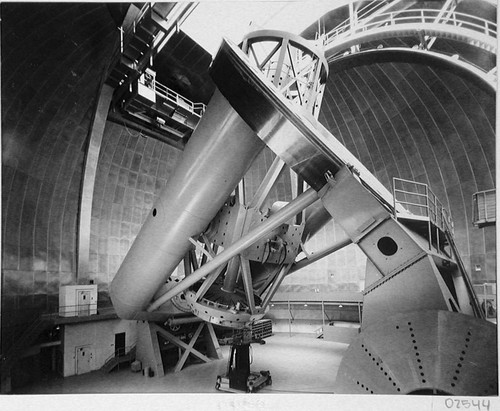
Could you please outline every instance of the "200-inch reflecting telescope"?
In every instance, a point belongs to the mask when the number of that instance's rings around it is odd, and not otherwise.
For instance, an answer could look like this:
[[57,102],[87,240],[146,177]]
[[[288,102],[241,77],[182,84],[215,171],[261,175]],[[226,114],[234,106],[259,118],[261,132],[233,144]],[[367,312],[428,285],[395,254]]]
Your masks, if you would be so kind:
[[[341,393],[400,393],[435,392],[460,395],[489,395],[497,392],[496,348],[496,328],[484,320],[470,281],[458,254],[448,225],[429,216],[416,216],[397,203],[390,192],[333,136],[316,119],[328,67],[326,61],[310,42],[283,32],[263,31],[248,34],[239,48],[225,40],[210,69],[217,89],[202,119],[187,145],[182,158],[148,217],[110,286],[110,295],[118,315],[125,319],[140,319],[177,295],[184,293],[187,309],[204,321],[240,329],[264,315],[266,306],[284,278],[293,269],[303,233],[314,232],[332,216],[349,238],[329,248],[332,252],[353,241],[367,257],[367,263],[361,329],[342,362],[334,391]],[[259,204],[282,166],[286,165],[310,186],[289,203],[264,215],[257,205],[252,209],[231,194],[266,144],[278,157],[257,191],[255,204]],[[185,278],[159,296],[155,296],[193,245],[205,253],[205,264],[186,274]],[[291,220],[319,199],[327,214],[321,210],[305,223]],[[466,341],[463,350],[442,341]],[[197,242],[201,235],[205,248]],[[475,378],[479,369],[482,378]]]

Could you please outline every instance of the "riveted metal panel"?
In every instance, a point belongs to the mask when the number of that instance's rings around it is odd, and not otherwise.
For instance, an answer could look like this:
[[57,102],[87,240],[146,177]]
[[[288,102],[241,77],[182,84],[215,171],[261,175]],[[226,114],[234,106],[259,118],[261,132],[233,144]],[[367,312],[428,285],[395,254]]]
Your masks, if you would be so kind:
[[207,233],[207,237],[216,245],[223,247],[229,245],[234,241],[233,237],[238,219],[242,217],[241,214],[245,212],[244,207],[238,203],[234,204],[227,202],[219,211],[211,223],[211,225]]
[[364,296],[363,328],[380,319],[394,314],[428,309],[445,310],[451,310],[449,300],[454,299],[435,266],[433,260],[428,256],[424,256],[403,270],[382,278],[365,289]]
[[445,395],[497,395],[497,372],[496,329],[493,324],[461,314],[437,310],[427,310],[384,317],[363,330],[350,346],[343,359],[336,378],[335,393],[356,394],[366,393],[385,394],[410,394],[420,390],[427,390]]

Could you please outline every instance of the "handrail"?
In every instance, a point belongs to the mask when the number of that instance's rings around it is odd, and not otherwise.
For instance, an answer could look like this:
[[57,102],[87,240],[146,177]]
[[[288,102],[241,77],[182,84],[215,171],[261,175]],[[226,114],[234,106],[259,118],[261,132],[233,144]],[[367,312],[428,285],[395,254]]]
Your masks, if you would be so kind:
[[[397,220],[396,204],[400,204],[403,208],[408,209],[404,206],[416,207],[424,211],[420,214],[415,215],[429,218],[429,222],[433,224],[444,232],[444,231],[448,230],[452,235],[454,231],[454,226],[451,218],[448,212],[431,189],[429,188],[427,184],[398,178],[393,178],[394,215]],[[403,188],[407,184],[413,185],[418,191],[417,187],[421,188],[425,192],[413,191],[411,189],[397,188],[397,183],[399,182]],[[425,203],[415,203],[407,199],[407,195],[410,199],[416,196],[425,199]],[[398,194],[403,194],[405,199],[398,198]]]
[[497,24],[482,18],[468,14],[454,11],[445,16],[439,16],[441,10],[431,9],[412,9],[408,10],[402,10],[395,12],[381,13],[377,15],[377,21],[373,22],[364,23],[362,18],[353,28],[347,20],[336,28],[327,33],[325,37],[325,46],[340,38],[347,37],[359,32],[364,32],[382,25],[395,25],[403,23],[422,23],[450,25],[457,27],[467,28],[496,39],[497,35]]
[[[123,350],[123,356],[125,356],[133,352],[133,351],[136,347],[136,344],[133,344],[133,345],[120,348],[114,351],[114,353],[109,356],[104,362],[103,366],[101,367],[104,367],[110,363],[113,359],[117,357],[117,353],[121,353]],[[118,357],[120,357],[119,354]]]
[[206,109],[206,105],[202,103],[195,103],[184,97],[180,94],[160,83],[154,79],[147,82],[147,84],[143,77],[141,76],[139,83],[149,88],[155,92],[159,96],[173,103],[178,106],[188,110],[191,114],[201,117]]
[[338,305],[347,306],[358,306],[360,303],[362,306],[363,302],[355,300],[348,301],[344,301],[330,300],[326,301],[310,300],[292,301],[294,300],[287,301],[289,300],[277,300],[271,302],[271,306],[278,305],[283,305],[287,304],[294,305],[305,305],[303,304],[312,305],[316,305],[321,306],[322,304],[326,306],[328,305],[335,306],[333,305],[340,306]]
[[477,296],[474,290],[472,282],[468,275],[464,264],[461,258],[454,240],[452,233],[447,230],[446,229],[445,233],[447,237],[450,244],[451,249],[455,257],[457,263],[463,276],[467,291],[469,295],[471,301],[471,305],[474,313],[477,318],[485,319],[485,314],[481,307]]
[[[357,18],[358,24],[360,19],[364,19],[365,17],[372,16],[376,10],[381,8],[386,5],[391,4],[386,0],[374,0],[363,7],[357,11]],[[330,33],[340,29],[346,26],[351,26],[351,16],[345,20],[336,26],[328,33],[326,33],[326,37]]]

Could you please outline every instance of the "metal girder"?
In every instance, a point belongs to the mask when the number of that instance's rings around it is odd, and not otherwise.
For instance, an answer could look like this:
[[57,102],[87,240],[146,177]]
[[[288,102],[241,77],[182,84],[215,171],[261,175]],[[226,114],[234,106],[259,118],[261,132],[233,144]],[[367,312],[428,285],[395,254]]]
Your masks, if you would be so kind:
[[260,210],[266,199],[270,191],[276,182],[285,165],[284,161],[277,156],[274,160],[261,183],[258,188],[251,201],[248,205],[248,208],[254,208]]
[[205,324],[206,323],[200,323],[198,327],[190,341],[188,345],[185,345],[181,340],[175,339],[174,335],[170,335],[170,340],[175,344],[185,349],[181,357],[178,361],[175,367],[174,372],[179,372],[183,367],[190,353],[192,353],[198,357],[206,362],[210,361],[208,358],[194,349],[194,345],[198,338]]
[[[295,263],[288,273],[291,274],[314,263],[327,256],[353,243],[350,238],[346,238],[341,240],[337,241],[331,245],[323,249],[310,254],[305,258]],[[302,248],[304,252],[306,252],[303,246]]]
[[[290,101],[305,109],[317,118],[322,97],[326,78],[328,71],[328,66],[322,52],[313,42],[289,33],[273,30],[261,30],[248,34],[243,38],[242,51],[254,60],[255,64],[249,59],[250,63],[266,76],[269,81]],[[262,41],[261,48],[264,56],[258,57],[255,49]],[[275,43],[274,47],[263,46],[266,42]]]
[[300,212],[307,207],[318,200],[318,195],[315,190],[309,189],[286,206],[273,215],[262,224],[246,234],[219,254],[213,259],[183,280],[183,281],[171,290],[155,301],[146,309],[149,312],[153,311],[170,299],[181,292],[186,290],[213,270],[225,263],[252,244],[265,236],[271,231]]
[[196,294],[196,299],[204,298],[203,297],[206,293],[212,284],[216,281],[219,276],[223,271],[225,267],[225,265],[221,265],[221,266],[211,273],[203,283],[198,290]]
[[210,260],[213,259],[214,255],[215,254],[211,253],[204,248],[206,247],[202,245],[191,237],[190,236],[189,240],[195,247],[195,248]]
[[253,322],[262,318],[267,313],[267,309],[260,307],[255,307],[253,313],[250,313],[249,310],[241,309],[244,307],[238,307],[239,303],[229,305],[217,303],[203,298],[199,300],[196,298],[196,294],[189,289],[185,294],[188,303],[193,314],[205,321],[226,327],[241,329],[247,327],[249,323]]
[[240,259],[239,254],[230,260],[227,266],[228,267],[225,276],[224,280],[224,284],[222,288],[223,291],[232,293],[235,290],[237,281],[239,279],[240,267]]
[[[439,12],[434,21],[438,23],[442,17],[446,14],[450,15],[456,8],[460,0],[446,0],[446,1],[441,8],[440,12]],[[430,49],[434,43],[436,41],[437,37],[427,37],[426,42],[426,49]]]
[[253,286],[252,280],[251,276],[250,265],[248,260],[244,258],[240,258],[241,266],[241,272],[243,280],[244,288],[246,297],[250,312],[250,314],[254,314],[255,310],[255,304]]
[[164,366],[158,339],[158,334],[184,351],[182,356],[178,361],[173,372],[181,371],[190,353],[205,362],[212,362],[211,358],[193,347],[199,337],[204,327],[206,327],[208,336],[207,343],[207,354],[217,359],[222,359],[222,354],[212,324],[201,322],[198,326],[194,334],[191,338],[188,344],[158,325],[150,322],[143,321],[138,323],[138,329],[137,358],[141,361],[144,368],[149,367],[153,368],[156,376],[164,376]]
[[267,307],[270,302],[271,299],[274,295],[281,284],[286,275],[289,273],[290,269],[292,266],[292,264],[289,264],[282,267],[272,284],[271,287],[267,293],[262,303],[262,307]]

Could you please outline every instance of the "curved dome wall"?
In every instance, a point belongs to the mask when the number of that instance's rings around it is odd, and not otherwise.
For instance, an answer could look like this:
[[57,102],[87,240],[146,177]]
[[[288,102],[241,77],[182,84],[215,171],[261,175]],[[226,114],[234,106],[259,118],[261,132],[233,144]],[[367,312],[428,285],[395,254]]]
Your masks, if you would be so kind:
[[76,224],[85,146],[100,81],[118,32],[104,4],[48,4],[2,3],[2,193],[2,344],[8,344],[5,329],[22,321],[32,321],[33,317],[58,302],[58,286],[74,282],[76,258]]
[[450,71],[441,68],[407,63],[394,62],[371,64],[336,71],[334,64],[327,84],[319,120],[379,178],[387,188],[392,189],[392,178],[397,177],[427,183],[451,214],[455,227],[455,238],[464,262],[475,282],[495,281],[495,227],[479,229],[472,226],[472,194],[477,191],[495,188],[495,97]]
[[108,121],[105,128],[97,166],[91,215],[89,268],[88,277],[98,285],[99,299],[99,307],[109,303],[108,287],[132,244],[155,200],[171,175],[181,151],[166,144],[143,135],[124,126]]

